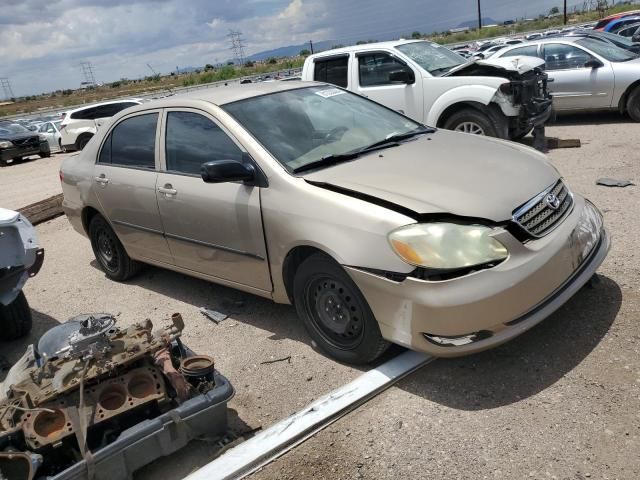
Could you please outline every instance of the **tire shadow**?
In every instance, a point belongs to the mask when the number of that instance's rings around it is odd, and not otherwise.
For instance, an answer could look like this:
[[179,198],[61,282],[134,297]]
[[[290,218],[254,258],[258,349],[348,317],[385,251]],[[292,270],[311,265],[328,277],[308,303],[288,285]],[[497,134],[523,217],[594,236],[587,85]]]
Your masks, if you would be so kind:
[[467,357],[437,360],[398,384],[398,388],[451,408],[463,410],[479,410],[496,408],[520,401],[538,393],[556,382],[582,362],[599,344],[616,318],[622,303],[622,293],[618,284],[608,277],[598,276],[599,281],[587,285],[559,310],[531,330],[506,344],[489,351]]

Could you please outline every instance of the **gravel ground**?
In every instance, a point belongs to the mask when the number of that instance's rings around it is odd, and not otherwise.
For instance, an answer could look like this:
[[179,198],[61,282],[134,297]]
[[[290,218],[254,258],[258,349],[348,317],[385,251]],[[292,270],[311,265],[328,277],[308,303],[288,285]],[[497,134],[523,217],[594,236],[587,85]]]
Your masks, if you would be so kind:
[[[600,272],[600,281],[582,291],[561,310],[527,334],[498,349],[467,358],[435,361],[254,475],[257,479],[316,478],[605,478],[640,479],[640,360],[638,355],[640,295],[636,237],[640,229],[638,187],[619,189],[594,186],[595,179],[604,176],[631,179],[640,184],[639,156],[631,139],[640,134],[640,126],[609,114],[592,123],[588,117],[571,117],[548,129],[551,136],[582,139],[583,148],[552,151],[550,157],[574,190],[585,194],[603,210],[614,241],[611,253]],[[186,321],[185,342],[198,353],[214,355],[218,367],[234,384],[237,394],[231,402],[231,425],[237,433],[272,424],[320,396],[357,377],[362,371],[326,359],[311,348],[292,308],[171,272],[150,268],[126,284],[110,283],[97,268],[88,241],[73,231],[63,216],[37,227],[47,255],[42,271],[25,286],[37,322],[31,336],[24,341],[0,344],[0,354],[12,362],[48,328],[79,313],[107,311],[117,314],[123,326],[149,317],[157,323],[175,311],[181,312]],[[135,479],[179,479],[218,453],[217,445],[196,441],[187,448],[140,471]],[[216,326],[197,312],[201,305],[233,313],[230,318]],[[0,183],[16,193],[18,183],[6,182],[4,172],[30,163],[1,170]],[[18,207],[2,200],[21,198],[0,188],[0,205]],[[57,168],[39,159],[33,166],[48,165],[57,180]],[[266,364],[261,362],[290,356],[292,360]]]
[[62,192],[59,177],[59,169],[64,158],[75,153],[64,154],[60,153],[47,158],[31,157],[19,163],[9,165],[5,167],[0,167],[0,207],[14,210],[53,196]]

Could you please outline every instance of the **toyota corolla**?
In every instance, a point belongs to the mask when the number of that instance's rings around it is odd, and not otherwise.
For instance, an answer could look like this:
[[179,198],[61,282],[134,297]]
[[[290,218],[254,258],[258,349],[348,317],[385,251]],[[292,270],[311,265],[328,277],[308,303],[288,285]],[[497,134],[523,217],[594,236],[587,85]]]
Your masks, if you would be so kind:
[[121,282],[136,274],[141,264],[153,264],[295,306],[310,336],[323,351],[341,361],[364,364],[377,358],[392,342],[437,356],[460,356],[496,346],[524,332],[558,309],[589,280],[609,252],[609,238],[597,207],[571,189],[545,156],[527,147],[508,142],[427,127],[370,100],[329,85],[296,81],[241,85],[208,89],[146,103],[123,111],[97,133],[80,155],[65,160],[61,170],[65,212],[77,231],[89,237],[97,261],[108,277]]

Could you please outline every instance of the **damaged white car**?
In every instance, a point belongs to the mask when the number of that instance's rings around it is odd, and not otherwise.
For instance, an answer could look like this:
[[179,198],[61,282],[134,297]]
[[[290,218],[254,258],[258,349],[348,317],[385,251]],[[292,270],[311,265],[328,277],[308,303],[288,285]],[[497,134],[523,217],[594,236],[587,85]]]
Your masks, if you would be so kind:
[[309,56],[303,66],[302,79],[331,83],[359,94],[400,112],[419,122],[447,129],[508,139],[518,139],[530,132],[536,126],[543,125],[552,113],[552,102],[547,87],[547,76],[543,71],[544,60],[528,57],[516,57],[508,59],[469,60],[442,46],[426,41],[399,41],[372,43],[331,50]]
[[39,247],[35,229],[27,219],[18,212],[0,208],[0,340],[13,340],[30,333],[32,322],[31,311],[22,289],[28,278],[35,276],[41,268],[44,257],[44,250]]

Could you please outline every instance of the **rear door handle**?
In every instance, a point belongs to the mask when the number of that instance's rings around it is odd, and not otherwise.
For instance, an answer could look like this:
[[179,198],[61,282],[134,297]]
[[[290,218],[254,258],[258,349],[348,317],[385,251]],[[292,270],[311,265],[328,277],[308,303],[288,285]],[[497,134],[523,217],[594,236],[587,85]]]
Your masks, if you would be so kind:
[[164,194],[166,196],[174,196],[177,194],[177,190],[173,188],[171,184],[165,184],[164,187],[158,187],[157,191],[160,193]]
[[102,174],[99,176],[94,177],[95,181],[101,185],[101,186],[105,186],[109,183],[109,179],[103,174]]

